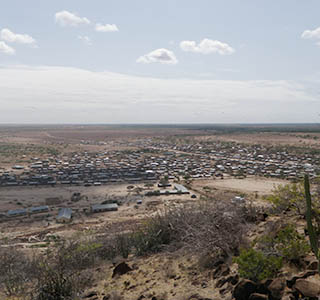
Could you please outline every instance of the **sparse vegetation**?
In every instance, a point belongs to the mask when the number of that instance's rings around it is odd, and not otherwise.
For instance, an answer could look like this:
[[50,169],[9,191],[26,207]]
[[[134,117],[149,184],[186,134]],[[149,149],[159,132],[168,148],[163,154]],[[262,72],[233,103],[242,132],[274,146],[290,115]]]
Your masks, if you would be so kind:
[[267,278],[274,278],[277,274],[282,266],[282,258],[273,255],[267,256],[262,251],[256,250],[253,248],[249,248],[249,249],[241,251],[239,257],[234,258],[234,262],[238,264],[239,271],[239,275],[243,278],[249,279],[256,282],[260,281]]
[[307,255],[310,250],[308,243],[306,240],[304,235],[298,233],[295,226],[293,224],[289,224],[284,226],[277,232],[272,235],[265,235],[258,239],[257,243],[257,247],[266,255],[274,255],[280,257],[289,262],[292,262],[299,265],[302,258]]
[[304,215],[305,211],[305,203],[304,190],[303,183],[302,182],[290,184],[285,185],[281,185],[275,188],[272,194],[266,198],[269,202],[273,204],[276,213],[292,210],[300,215]]

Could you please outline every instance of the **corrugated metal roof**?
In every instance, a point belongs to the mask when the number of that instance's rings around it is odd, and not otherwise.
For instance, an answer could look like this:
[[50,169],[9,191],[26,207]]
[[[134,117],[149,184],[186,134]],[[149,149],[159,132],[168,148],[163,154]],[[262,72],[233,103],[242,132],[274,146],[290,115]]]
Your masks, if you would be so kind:
[[63,219],[61,218],[70,219],[72,215],[72,209],[70,208],[61,208],[59,211],[57,218],[58,219]]
[[47,206],[42,206],[34,207],[30,208],[30,212],[33,213],[40,212],[44,212],[49,210],[49,206],[45,205]]
[[114,211],[118,210],[118,204],[114,203],[109,203],[111,204],[98,204],[92,205],[92,210],[93,212],[98,211]]
[[27,210],[25,209],[18,209],[16,210],[9,210],[7,213],[8,216],[12,216],[25,215],[27,214]]

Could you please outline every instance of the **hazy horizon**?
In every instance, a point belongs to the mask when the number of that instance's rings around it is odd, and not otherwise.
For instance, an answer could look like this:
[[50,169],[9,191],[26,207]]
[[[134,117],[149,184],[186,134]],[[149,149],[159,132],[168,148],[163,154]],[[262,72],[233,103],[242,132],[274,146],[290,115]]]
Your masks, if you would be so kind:
[[122,0],[94,3],[82,0],[43,2],[32,0],[25,2],[14,0],[4,3],[0,12],[0,123],[43,124],[123,124],[144,124],[217,123],[221,124],[256,123],[320,123],[319,95],[320,69],[320,23],[318,19],[319,1],[312,0],[307,3],[296,0],[285,0],[277,3],[264,0],[259,2],[230,0],[222,2],[205,0],[199,1],[165,0],[160,3],[144,0],[135,3]]

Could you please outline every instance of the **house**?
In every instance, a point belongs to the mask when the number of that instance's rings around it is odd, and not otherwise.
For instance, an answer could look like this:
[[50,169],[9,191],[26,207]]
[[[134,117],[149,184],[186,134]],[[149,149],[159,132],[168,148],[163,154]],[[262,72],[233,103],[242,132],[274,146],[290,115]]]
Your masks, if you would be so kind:
[[72,218],[72,209],[70,208],[60,208],[58,214],[58,215],[56,219],[58,223],[64,223],[71,222]]
[[18,209],[16,210],[9,210],[7,213],[8,217],[12,217],[23,216],[27,215],[27,210],[25,209]]
[[31,214],[39,213],[48,212],[49,210],[49,206],[45,205],[46,206],[42,206],[34,207],[30,208],[29,211]]
[[181,194],[190,194],[189,190],[184,186],[180,184],[174,184],[175,191],[176,189],[178,193]]
[[118,204],[114,203],[109,203],[111,204],[98,204],[92,205],[91,210],[92,213],[104,212],[109,211],[117,211],[118,209]]

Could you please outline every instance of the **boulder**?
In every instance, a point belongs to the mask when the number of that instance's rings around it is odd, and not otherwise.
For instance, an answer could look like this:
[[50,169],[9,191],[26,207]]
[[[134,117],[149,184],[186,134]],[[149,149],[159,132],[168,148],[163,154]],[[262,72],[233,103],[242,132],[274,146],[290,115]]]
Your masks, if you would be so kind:
[[87,291],[82,297],[83,299],[97,297],[98,293],[95,291]]
[[263,294],[255,293],[254,293],[250,295],[249,300],[268,300],[268,296]]
[[316,260],[314,260],[310,262],[307,267],[308,270],[318,270],[319,262]]
[[268,287],[268,289],[270,292],[271,296],[275,299],[281,299],[283,295],[285,287],[286,287],[286,282],[285,278],[277,278],[273,280]]
[[122,262],[120,263],[114,268],[112,278],[114,278],[116,276],[120,276],[125,274],[131,271],[132,271],[132,267],[131,269],[125,262]]
[[296,290],[300,293],[305,297],[310,297],[314,298],[320,296],[320,282],[318,283],[305,279],[298,279],[295,284],[294,286],[294,290]]
[[287,286],[290,288],[292,288],[298,279],[304,279],[314,275],[318,273],[317,272],[316,270],[308,270],[304,272],[297,275],[292,276],[291,278],[287,279]]
[[257,284],[252,281],[246,279],[242,279],[235,287],[233,293],[233,297],[237,300],[248,300],[250,296],[250,295],[255,293],[257,289]]
[[213,273],[213,277],[215,278],[219,278],[219,277],[228,275],[230,273],[230,269],[227,264],[222,264],[218,266]]

